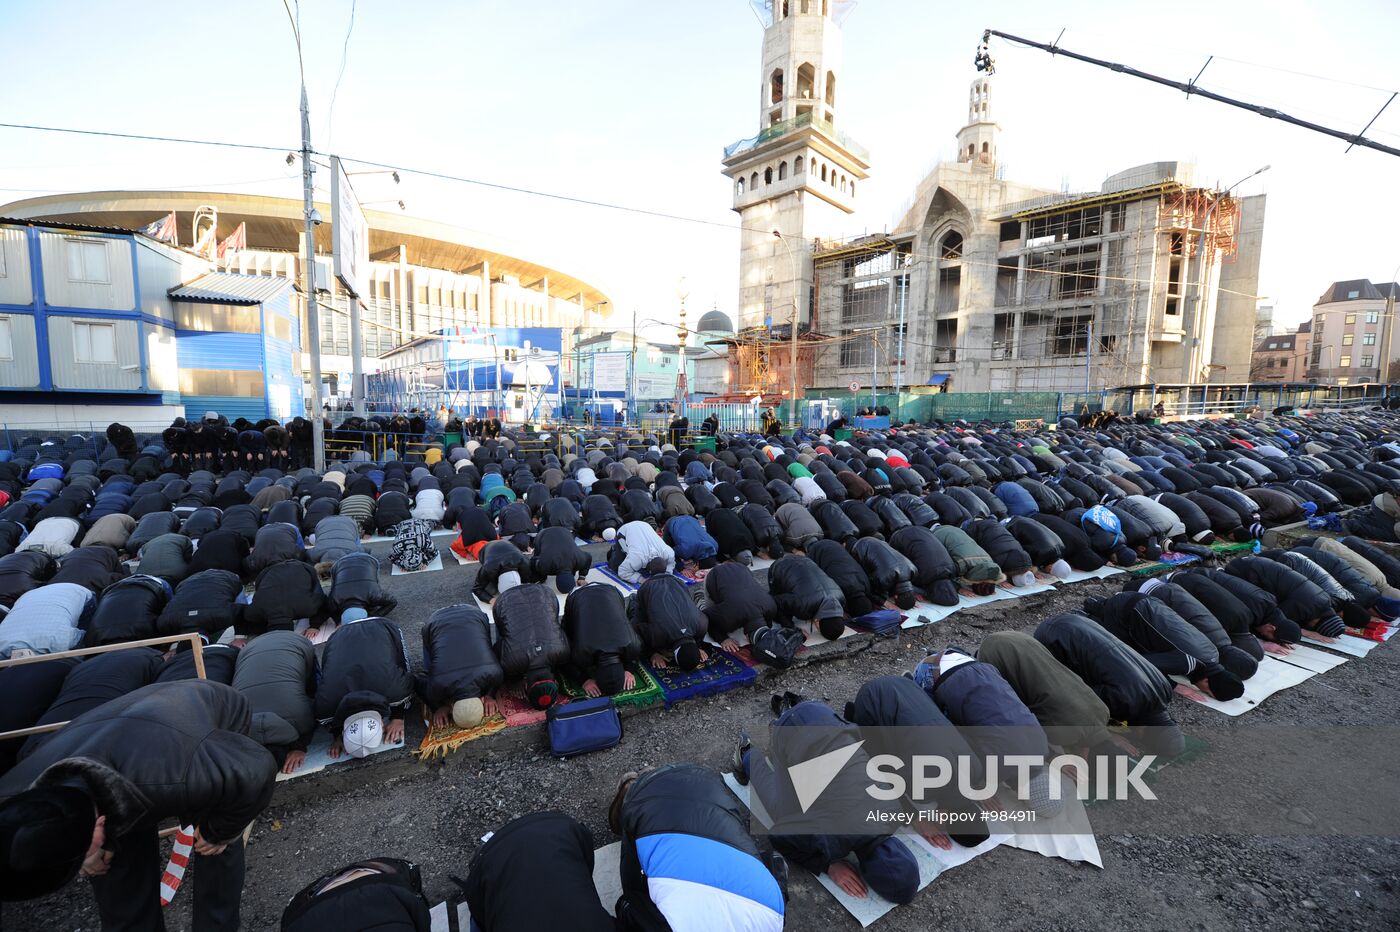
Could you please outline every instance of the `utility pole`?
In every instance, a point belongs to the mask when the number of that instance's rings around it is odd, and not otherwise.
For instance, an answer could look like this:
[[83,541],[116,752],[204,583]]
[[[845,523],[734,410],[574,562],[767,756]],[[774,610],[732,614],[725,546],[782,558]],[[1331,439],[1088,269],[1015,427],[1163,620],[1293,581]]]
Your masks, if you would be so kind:
[[907,266],[900,276],[895,278],[896,285],[900,290],[900,298],[897,341],[898,345],[897,353],[895,383],[895,399],[896,403],[894,413],[896,419],[900,418],[900,394],[902,390],[905,348],[905,322],[907,293],[909,289],[909,275]]
[[321,220],[314,206],[314,185],[308,97],[305,84],[299,24],[293,19],[294,35],[296,39],[301,83],[300,107],[302,139],[301,155],[303,171],[304,207],[304,272],[303,276],[307,313],[307,332],[310,345],[309,359],[311,368],[313,453],[314,469],[319,473],[325,472],[324,430],[321,397],[321,368],[319,314],[319,302],[317,297],[314,228]]
[[1093,345],[1093,321],[1091,317],[1087,326],[1086,349],[1085,380],[1085,389],[1086,397],[1091,391],[1091,380]]

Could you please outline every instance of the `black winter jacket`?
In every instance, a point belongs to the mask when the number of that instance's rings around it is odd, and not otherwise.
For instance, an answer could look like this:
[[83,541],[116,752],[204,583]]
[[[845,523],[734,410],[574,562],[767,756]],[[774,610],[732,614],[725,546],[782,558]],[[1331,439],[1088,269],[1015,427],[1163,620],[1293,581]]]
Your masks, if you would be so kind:
[[[194,680],[152,685],[116,699],[70,723],[0,781],[0,796],[8,800],[40,778],[59,780],[91,776],[92,769],[65,764],[50,771],[50,767],[77,757],[120,775],[138,791],[148,804],[144,818],[153,821],[174,817],[183,825],[193,825],[211,843],[231,841],[269,804],[277,769],[272,756],[248,736],[250,712],[246,701],[231,687],[206,681]],[[109,829],[117,836],[125,826],[113,824]]]
[[629,614],[647,650],[671,656],[682,641],[691,640],[699,644],[708,632],[707,619],[697,606],[686,585],[673,575],[665,574],[644,579],[638,590],[628,601]]
[[317,684],[316,651],[304,636],[288,631],[273,631],[251,640],[238,654],[231,685],[248,701],[251,713],[250,737],[269,748],[306,750],[315,728],[314,700]]
[[640,636],[629,620],[626,605],[620,591],[609,583],[595,583],[579,587],[569,594],[563,611],[563,629],[571,650],[572,666],[586,676],[595,671],[602,657],[612,656],[626,662],[639,660],[642,652]]
[[749,567],[726,561],[709,570],[704,583],[707,600],[703,610],[708,622],[709,635],[717,641],[721,641],[740,629],[751,639],[759,628],[777,622],[778,611],[776,601],[757,581]]
[[543,671],[565,665],[570,659],[569,644],[559,620],[559,604],[552,588],[539,584],[522,584],[500,594],[491,610],[499,633],[496,648],[505,677],[516,678],[532,670]]
[[840,617],[846,613],[845,595],[839,584],[833,580],[810,558],[798,555],[787,555],[776,561],[768,568],[769,590],[778,608],[780,622],[790,626],[795,620],[808,621],[820,617]]
[[234,603],[243,590],[243,583],[237,575],[218,569],[199,572],[187,578],[176,588],[174,597],[165,607],[157,619],[157,629],[163,636],[197,631],[217,639],[229,626],[240,627],[244,605]]
[[[850,551],[870,580],[870,588],[874,595],[873,607],[879,609],[887,599],[907,594],[912,594],[914,566],[910,560],[885,541],[869,538],[857,540]],[[852,608],[848,599],[848,609]]]
[[1033,636],[1048,648],[1059,661],[1077,674],[1108,706],[1111,718],[1134,725],[1171,725],[1167,710],[1173,695],[1173,685],[1165,675],[1141,655],[1092,619],[1076,613],[1066,613],[1041,621]]
[[718,545],[718,556],[720,560],[731,560],[737,557],[740,553],[747,552],[751,555],[756,555],[758,545],[743,518],[734,510],[727,508],[722,508],[711,512],[705,519],[705,529]]
[[288,560],[270,565],[258,575],[251,604],[244,614],[250,629],[256,629],[259,634],[264,630],[291,629],[298,619],[307,618],[313,627],[320,627],[328,616],[328,600],[316,570],[307,562]]
[[458,604],[437,609],[421,631],[424,669],[423,699],[430,708],[437,708],[464,699],[492,696],[502,683],[504,675],[491,644],[489,619],[475,605]]
[[315,697],[315,716],[335,735],[339,735],[347,718],[361,711],[374,710],[388,718],[391,708],[402,710],[410,704],[414,691],[410,668],[402,633],[398,626],[388,619],[369,617],[340,626],[324,647],[321,678]]
[[843,593],[847,610],[853,616],[865,615],[875,610],[885,599],[877,594],[876,585],[872,575],[853,554],[840,544],[831,540],[821,540],[810,545],[806,551],[807,557],[819,567],[823,573],[837,584]]
[[958,574],[956,563],[931,529],[912,525],[895,533],[890,540],[891,545],[908,559],[914,568],[911,580],[932,603],[947,606],[958,604],[957,578]]
[[379,562],[369,553],[352,553],[340,558],[332,567],[332,583],[329,595],[329,610],[337,621],[348,607],[364,608],[370,616],[381,616],[392,612],[397,603],[395,598],[381,588],[379,581]]
[[1017,540],[999,521],[992,519],[980,519],[968,523],[962,528],[992,559],[1008,576],[1022,573],[1033,566],[1032,559],[1020,545]]

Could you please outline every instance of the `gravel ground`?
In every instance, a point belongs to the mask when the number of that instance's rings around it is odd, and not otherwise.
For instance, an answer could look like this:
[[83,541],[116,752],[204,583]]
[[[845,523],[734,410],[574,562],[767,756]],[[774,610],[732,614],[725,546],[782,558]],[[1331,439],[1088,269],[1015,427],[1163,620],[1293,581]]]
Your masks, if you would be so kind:
[[[513,817],[543,808],[563,809],[590,825],[599,846],[615,840],[605,825],[605,811],[620,773],[681,759],[724,769],[738,728],[764,733],[770,692],[785,689],[829,700],[839,709],[869,677],[908,669],[929,648],[953,644],[971,649],[993,630],[1031,630],[1041,618],[1080,606],[1086,596],[1117,592],[1118,582],[1084,582],[1050,593],[966,611],[895,639],[826,646],[812,661],[744,690],[630,716],[620,747],[564,763],[551,759],[535,735],[506,734],[468,744],[445,762],[426,767],[403,757],[335,768],[326,776],[285,784],[253,831],[244,901],[244,928],[272,929],[290,896],[319,874],[349,861],[376,855],[402,856],[421,863],[430,901],[459,898],[450,876],[463,876],[482,835]],[[952,922],[962,929],[1108,929],[1395,928],[1400,911],[1400,836],[1320,835],[1306,799],[1268,802],[1267,834],[1207,834],[1205,807],[1187,809],[1175,834],[1099,832],[1104,870],[1001,847],[937,880],[912,903],[889,914],[875,926],[889,932],[924,930]],[[1262,726],[1390,725],[1400,686],[1400,651],[1390,645],[1278,695],[1239,720],[1178,698],[1172,712],[1188,733],[1209,733],[1212,752],[1161,775],[1158,793],[1196,799],[1248,792],[1252,761],[1225,742],[1231,728]],[[393,617],[403,626],[412,651],[433,608],[466,598],[475,570],[448,559],[443,572],[384,580],[400,601]],[[5,912],[6,930],[97,929],[92,900],[80,881],[54,896]],[[790,929],[856,929],[859,925],[809,876],[794,868],[788,916]],[[1357,807],[1397,807],[1397,771],[1353,774],[1355,783],[1330,789],[1345,794],[1364,787]],[[189,929],[189,893],[182,893],[166,918],[171,929]],[[411,725],[410,743],[422,733]]]

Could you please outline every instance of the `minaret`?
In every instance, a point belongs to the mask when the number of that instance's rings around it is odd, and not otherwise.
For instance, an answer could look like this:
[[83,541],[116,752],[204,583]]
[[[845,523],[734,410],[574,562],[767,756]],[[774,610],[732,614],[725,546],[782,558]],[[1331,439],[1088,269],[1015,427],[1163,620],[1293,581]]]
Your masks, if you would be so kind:
[[974,167],[992,170],[996,164],[997,140],[1000,127],[992,118],[991,103],[991,81],[989,76],[981,75],[971,83],[968,122],[957,134],[958,146],[958,162],[971,163]]
[[795,315],[800,324],[809,320],[812,241],[840,233],[844,218],[855,210],[857,183],[867,178],[868,152],[840,130],[838,78],[841,72],[841,19],[851,5],[845,0],[770,0],[755,4],[764,27],[760,96],[760,133],[724,149],[724,173],[733,181],[733,206],[742,222],[738,328],[787,324]]

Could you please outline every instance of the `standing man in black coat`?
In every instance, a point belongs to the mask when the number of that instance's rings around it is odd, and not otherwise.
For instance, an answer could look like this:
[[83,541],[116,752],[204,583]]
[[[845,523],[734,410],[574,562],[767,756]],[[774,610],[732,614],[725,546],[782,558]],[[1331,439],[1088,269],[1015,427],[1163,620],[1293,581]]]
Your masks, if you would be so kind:
[[164,927],[158,893],[162,870],[158,833],[159,822],[172,817],[195,828],[194,852],[199,856],[193,910],[196,929],[236,930],[244,875],[243,830],[270,802],[277,768],[272,755],[248,736],[250,713],[246,702],[233,688],[201,679],[151,685],[100,707],[70,723],[38,752],[0,779],[0,852],[0,899],[30,899],[58,889],[79,872],[90,878],[104,930],[159,930]]

